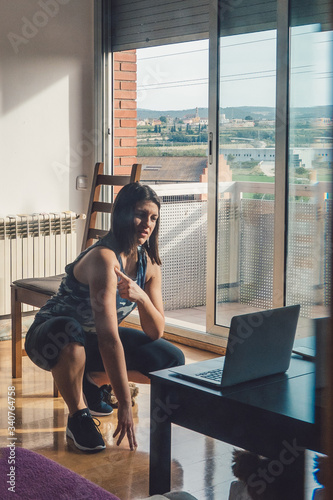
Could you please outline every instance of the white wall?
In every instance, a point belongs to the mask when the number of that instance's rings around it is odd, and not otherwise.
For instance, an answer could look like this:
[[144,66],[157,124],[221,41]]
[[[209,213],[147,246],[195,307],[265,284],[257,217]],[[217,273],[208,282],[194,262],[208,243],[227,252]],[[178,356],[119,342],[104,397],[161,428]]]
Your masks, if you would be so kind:
[[72,210],[78,213],[86,212],[88,191],[76,191],[76,176],[83,174],[90,177],[94,159],[93,110],[94,53],[93,40],[93,0],[0,0],[0,217],[10,214]]

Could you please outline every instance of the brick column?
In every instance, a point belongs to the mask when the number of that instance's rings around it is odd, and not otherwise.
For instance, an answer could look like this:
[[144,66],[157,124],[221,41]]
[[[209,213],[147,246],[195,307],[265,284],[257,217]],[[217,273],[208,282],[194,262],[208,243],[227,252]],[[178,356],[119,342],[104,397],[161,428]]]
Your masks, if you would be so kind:
[[131,165],[136,162],[137,152],[137,105],[136,101],[137,95],[137,74],[136,51],[134,50],[115,53],[114,56],[114,150],[114,173],[126,175],[130,173]]

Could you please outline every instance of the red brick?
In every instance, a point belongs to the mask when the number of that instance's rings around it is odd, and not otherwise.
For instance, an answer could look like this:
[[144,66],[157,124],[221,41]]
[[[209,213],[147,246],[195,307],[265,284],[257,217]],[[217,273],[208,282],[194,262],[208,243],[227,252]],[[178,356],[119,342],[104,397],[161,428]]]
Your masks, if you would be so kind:
[[119,157],[125,157],[136,155],[136,148],[114,148],[114,156]]
[[113,86],[114,90],[119,90],[121,87],[121,82],[119,81],[114,81]]
[[135,120],[129,120],[121,119],[120,122],[120,127],[136,128],[137,126],[137,121]]
[[120,166],[114,169],[114,171],[115,175],[130,175],[131,173],[131,167],[129,166]]
[[120,109],[116,109],[114,112],[114,117],[117,118],[136,118],[137,116],[137,110],[130,110]]
[[114,136],[117,137],[135,137],[137,136],[137,132],[136,129],[127,129],[122,128],[118,129],[115,129],[114,132]]
[[116,100],[116,98],[113,102],[113,105],[114,109],[120,109],[120,100]]
[[113,66],[113,70],[116,71],[120,71],[121,69],[121,63],[119,62],[114,62]]
[[119,139],[114,139],[113,142],[114,147],[120,147],[121,143],[121,140]]
[[137,139],[135,138],[121,138],[120,141],[120,146],[123,147],[132,147],[136,148],[137,146]]
[[137,94],[135,91],[129,91],[119,90],[115,90],[114,93],[114,98],[120,99],[131,100],[136,100]]
[[135,50],[133,51],[126,51],[118,52],[114,53],[114,61],[118,61],[123,62],[123,61],[130,62],[136,62],[136,52]]
[[114,71],[114,80],[118,80],[123,81],[123,80],[128,81],[136,81],[136,72]]
[[136,90],[137,86],[137,83],[133,81],[122,81],[124,82],[120,82],[120,88],[123,90]]
[[130,100],[121,100],[120,103],[120,108],[123,109],[135,109],[136,111],[137,105],[136,101]]
[[120,69],[121,71],[136,72],[137,70],[137,65],[136,63],[122,62],[120,64]]
[[114,123],[113,124],[114,128],[119,128],[121,125],[121,120],[119,119],[114,119]]
[[134,157],[124,157],[120,158],[120,163],[122,166],[125,165],[133,165],[131,164],[136,163],[136,156],[132,156]]
[[119,166],[120,164],[120,158],[114,158],[113,163],[114,166]]

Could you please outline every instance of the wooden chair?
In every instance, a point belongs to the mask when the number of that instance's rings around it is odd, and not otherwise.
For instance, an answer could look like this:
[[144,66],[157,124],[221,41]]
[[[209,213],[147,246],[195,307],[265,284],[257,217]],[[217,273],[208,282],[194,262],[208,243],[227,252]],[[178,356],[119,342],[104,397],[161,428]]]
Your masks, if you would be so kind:
[[[64,274],[48,277],[20,279],[15,281],[11,284],[11,309],[12,331],[12,378],[22,378],[22,356],[26,355],[25,351],[22,347],[22,303],[40,308],[45,304],[50,297],[56,293]],[[123,186],[132,182],[139,182],[141,174],[141,164],[133,164],[130,175],[103,175],[103,163],[97,163],[95,166],[85,227],[82,244],[82,250],[86,249],[95,240],[104,236],[108,231],[96,228],[96,221],[99,213],[110,213],[112,208],[112,203],[108,203],[99,201],[101,186]],[[58,395],[58,390],[55,384],[53,393],[55,397]]]

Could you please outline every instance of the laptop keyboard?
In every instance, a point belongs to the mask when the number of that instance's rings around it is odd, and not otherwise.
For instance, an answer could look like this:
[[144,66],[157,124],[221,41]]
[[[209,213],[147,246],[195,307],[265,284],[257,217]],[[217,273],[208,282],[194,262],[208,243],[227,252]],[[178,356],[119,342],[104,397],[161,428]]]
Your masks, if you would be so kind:
[[205,379],[216,381],[220,381],[222,376],[222,369],[214,369],[216,370],[212,370],[204,372],[202,372],[195,375],[198,376],[202,378],[207,378]]

